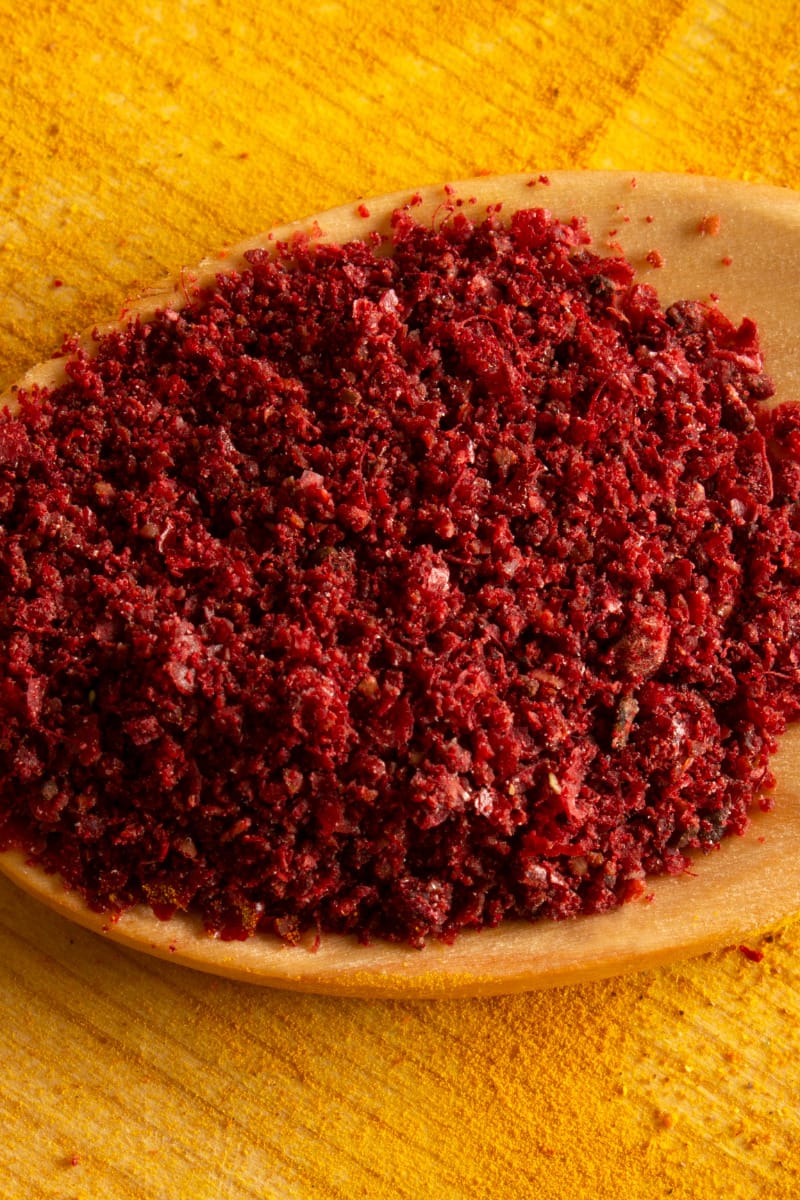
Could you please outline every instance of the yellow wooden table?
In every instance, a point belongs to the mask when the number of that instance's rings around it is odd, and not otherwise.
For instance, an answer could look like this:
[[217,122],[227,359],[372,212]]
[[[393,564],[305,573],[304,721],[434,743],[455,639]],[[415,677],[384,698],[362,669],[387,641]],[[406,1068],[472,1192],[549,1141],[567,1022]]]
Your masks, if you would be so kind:
[[[0,1195],[84,1200],[390,1197],[394,1200],[588,1197],[795,1198],[800,1191],[800,978],[798,922],[750,943],[765,956],[756,964],[735,948],[687,965],[563,992],[492,1000],[405,1003],[328,1000],[251,989],[124,952],[51,916],[0,879]],[[123,6],[104,0],[35,0],[25,8],[0,1],[0,387],[58,346],[63,334],[117,312],[139,287],[259,229],[365,195],[476,173],[579,167],[696,171],[800,187],[796,66],[800,45],[794,4],[578,1],[572,4],[408,1],[398,6],[280,0],[245,10],[233,0],[162,0]]]

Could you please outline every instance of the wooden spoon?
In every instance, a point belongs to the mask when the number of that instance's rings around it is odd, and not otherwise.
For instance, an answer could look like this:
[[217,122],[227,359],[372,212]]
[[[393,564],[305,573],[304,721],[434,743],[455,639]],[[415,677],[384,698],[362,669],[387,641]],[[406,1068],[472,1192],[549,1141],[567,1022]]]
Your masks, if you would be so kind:
[[[800,845],[800,726],[788,731],[773,765],[779,782],[774,813],[755,812],[747,836],[727,838],[718,850],[698,857],[691,873],[649,880],[648,896],[609,914],[581,917],[558,923],[507,922],[495,930],[463,933],[451,947],[432,942],[421,951],[383,942],[361,947],[354,938],[327,934],[316,949],[311,938],[292,948],[264,934],[233,944],[208,936],[195,916],[181,915],[163,923],[144,907],[127,912],[116,922],[91,912],[77,894],[64,891],[59,879],[27,864],[19,852],[0,854],[0,871],[65,916],[120,943],[209,972],[276,987],[352,996],[425,997],[505,993],[594,979],[731,944],[800,910],[800,874],[793,865]],[[688,176],[583,172],[552,174],[549,186],[526,175],[475,180],[422,191],[423,203],[413,211],[419,221],[445,219],[447,203],[457,196],[468,214],[482,217],[488,204],[502,203],[505,216],[521,207],[544,206],[560,217],[586,216],[598,253],[621,247],[645,280],[657,287],[663,303],[718,295],[722,310],[734,320],[746,315],[758,322],[767,363],[780,399],[800,398],[800,195],[776,188]],[[240,268],[245,250],[284,240],[301,230],[322,241],[345,241],[389,228],[390,213],[410,199],[410,191],[369,201],[367,207],[347,206],[256,238],[182,276],[181,283],[152,289],[129,311],[146,319],[158,308],[183,305],[192,284],[210,285],[218,272]],[[18,387],[55,386],[64,380],[63,359],[38,365],[0,399],[13,408]]]

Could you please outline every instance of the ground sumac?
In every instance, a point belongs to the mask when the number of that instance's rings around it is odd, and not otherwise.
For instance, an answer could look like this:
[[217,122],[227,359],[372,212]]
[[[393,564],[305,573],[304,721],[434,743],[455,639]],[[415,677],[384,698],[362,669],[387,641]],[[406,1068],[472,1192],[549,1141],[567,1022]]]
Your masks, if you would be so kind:
[[556,917],[608,909],[641,892],[646,874],[683,870],[687,852],[744,829],[749,807],[768,793],[775,738],[800,708],[800,415],[793,405],[772,409],[753,323],[734,326],[712,305],[684,302],[665,310],[623,259],[594,256],[580,221],[562,225],[534,209],[474,224],[455,212],[437,230],[395,213],[392,254],[367,241],[336,248],[297,242],[278,253],[250,252],[248,266],[183,308],[100,338],[91,356],[75,351],[64,387],[28,397],[0,423],[0,845],[19,847],[103,912],[145,901],[161,917],[189,907],[225,939],[269,929],[291,940],[306,928],[419,942],[514,917]]

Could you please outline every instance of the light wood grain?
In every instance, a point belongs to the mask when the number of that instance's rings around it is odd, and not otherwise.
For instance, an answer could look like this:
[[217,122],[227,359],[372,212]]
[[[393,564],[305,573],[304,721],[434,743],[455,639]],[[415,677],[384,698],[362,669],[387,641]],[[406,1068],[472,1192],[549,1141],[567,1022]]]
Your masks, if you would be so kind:
[[[554,924],[510,922],[496,930],[464,934],[450,947],[432,943],[420,952],[382,942],[364,948],[351,939],[327,935],[315,951],[309,944],[291,948],[263,935],[242,943],[225,943],[205,935],[194,917],[179,917],[162,924],[144,909],[126,913],[115,923],[88,911],[78,897],[13,853],[0,857],[0,868],[18,884],[73,920],[125,944],[211,972],[283,988],[361,996],[450,996],[509,992],[603,977],[726,944],[800,909],[800,876],[785,869],[800,845],[800,730],[786,736],[776,765],[779,787],[776,813],[754,815],[752,831],[744,838],[729,839],[719,850],[698,859],[692,874],[652,881],[649,898],[610,914]],[[599,251],[622,248],[647,281],[657,286],[663,302],[716,295],[729,317],[752,316],[759,324],[770,370],[783,400],[800,392],[800,201],[795,193],[697,177],[583,172],[555,174],[548,186],[525,175],[458,182],[452,190],[424,189],[424,203],[413,210],[419,220],[444,220],[453,193],[472,215],[499,201],[506,215],[518,207],[545,206],[561,217],[586,216]],[[407,191],[368,202],[368,219],[350,205],[249,241],[183,275],[181,282],[152,289],[129,311],[145,320],[159,307],[181,307],[193,287],[212,284],[215,273],[240,267],[246,250],[304,233],[326,240],[344,240],[376,229],[386,233],[391,212],[411,197]],[[63,379],[63,360],[54,359],[33,369],[3,398],[13,407],[18,387],[52,386]],[[718,237],[700,235],[700,220],[712,214],[722,219]],[[656,248],[664,265],[654,269],[646,257]]]

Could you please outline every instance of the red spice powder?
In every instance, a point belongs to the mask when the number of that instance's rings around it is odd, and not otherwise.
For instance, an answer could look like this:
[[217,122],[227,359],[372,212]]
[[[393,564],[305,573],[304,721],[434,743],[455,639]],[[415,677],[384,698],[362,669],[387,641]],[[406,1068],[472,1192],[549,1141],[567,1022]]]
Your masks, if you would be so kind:
[[718,236],[721,228],[721,217],[717,214],[709,214],[702,218],[698,227],[698,231],[701,236]]
[[743,944],[738,947],[741,954],[750,961],[756,963],[760,963],[764,958],[764,952],[747,946]]
[[21,397],[20,415],[0,421],[0,846],[20,848],[110,915],[144,901],[162,918],[191,907],[223,938],[243,938],[262,928],[292,940],[306,927],[421,942],[513,918],[559,917],[609,909],[642,892],[646,874],[684,870],[688,852],[745,830],[749,806],[772,785],[767,758],[800,705],[800,414],[760,403],[771,394],[751,321],[735,327],[714,307],[686,301],[665,310],[624,260],[594,256],[581,222],[561,224],[538,208],[474,225],[458,212],[434,230],[395,213],[391,258],[365,243],[250,252],[248,268],[184,308],[100,338],[92,357],[75,351],[63,388]]

